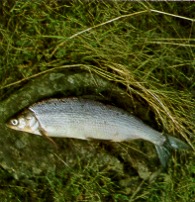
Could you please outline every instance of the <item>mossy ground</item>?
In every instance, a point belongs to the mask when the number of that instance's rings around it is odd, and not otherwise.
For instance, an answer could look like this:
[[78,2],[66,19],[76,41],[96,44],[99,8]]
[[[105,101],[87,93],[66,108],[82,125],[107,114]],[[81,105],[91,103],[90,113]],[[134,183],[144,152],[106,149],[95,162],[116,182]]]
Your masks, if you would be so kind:
[[[21,0],[15,1],[0,1],[0,78],[1,88],[0,95],[2,101],[9,98],[33,78],[37,78],[42,74],[46,74],[54,70],[71,69],[71,64],[80,67],[92,74],[96,74],[116,85],[132,101],[131,110],[145,121],[157,129],[165,131],[194,145],[195,99],[195,20],[194,16],[195,10],[195,4],[184,2],[139,2],[117,1],[59,1],[35,0],[27,1]],[[73,150],[73,154],[66,154],[68,160],[75,159],[67,163],[65,158],[55,156],[59,161],[54,170],[46,170],[33,175],[24,173],[24,177],[18,179],[14,174],[14,170],[8,168],[0,162],[0,195],[1,201],[122,201],[145,201],[149,202],[158,201],[166,202],[173,201],[185,202],[190,201],[195,201],[195,167],[194,162],[195,158],[193,150],[186,154],[182,152],[173,154],[172,162],[166,172],[162,173],[152,180],[154,174],[147,171],[146,161],[152,162],[152,166],[158,168],[154,150],[148,151],[151,146],[145,148],[139,156],[138,161],[131,156],[128,161],[128,152],[133,150],[134,143],[114,144],[110,153],[110,146],[105,143],[86,143],[86,147],[91,155],[79,150],[84,146],[78,141],[71,140],[66,146]],[[121,105],[128,110],[129,105],[118,95]],[[144,173],[153,175],[149,177],[143,177]],[[7,156],[3,149],[1,155]],[[106,93],[100,95],[106,98]],[[141,141],[139,148],[143,147]],[[147,155],[152,158],[147,159]]]

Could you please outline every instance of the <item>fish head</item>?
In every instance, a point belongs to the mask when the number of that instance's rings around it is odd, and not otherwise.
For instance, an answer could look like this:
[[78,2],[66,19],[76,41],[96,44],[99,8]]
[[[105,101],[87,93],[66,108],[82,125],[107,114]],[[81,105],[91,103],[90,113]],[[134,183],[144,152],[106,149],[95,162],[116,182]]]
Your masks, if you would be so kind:
[[27,132],[30,133],[40,135],[39,128],[39,123],[35,116],[33,112],[29,110],[25,110],[25,111],[8,120],[6,124],[6,126],[12,129],[19,131]]

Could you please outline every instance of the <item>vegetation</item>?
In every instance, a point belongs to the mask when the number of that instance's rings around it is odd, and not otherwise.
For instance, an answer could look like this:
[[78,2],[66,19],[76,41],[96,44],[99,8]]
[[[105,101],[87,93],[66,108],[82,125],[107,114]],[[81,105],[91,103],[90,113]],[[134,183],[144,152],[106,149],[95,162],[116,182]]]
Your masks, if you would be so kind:
[[[146,202],[160,201],[164,202],[175,201],[183,202],[195,201],[195,169],[194,162],[195,158],[193,150],[188,152],[173,153],[172,160],[166,172],[159,172],[159,163],[153,146],[148,143],[138,141],[127,143],[110,143],[98,141],[86,142],[75,140],[55,140],[60,146],[59,153],[43,142],[43,138],[20,134],[13,137],[13,133],[4,129],[5,121],[5,111],[10,111],[9,116],[26,106],[25,100],[20,106],[16,99],[16,95],[26,94],[26,98],[31,103],[33,95],[26,91],[25,85],[36,90],[36,85],[53,72],[58,76],[74,73],[76,80],[85,80],[76,75],[85,72],[95,78],[97,77],[110,84],[104,89],[98,90],[94,87],[90,90],[79,91],[78,95],[87,94],[97,95],[110,102],[132,112],[154,128],[177,137],[187,142],[193,147],[194,143],[195,101],[195,24],[195,5],[187,2],[141,2],[119,1],[55,1],[39,0],[23,1],[6,0],[0,2],[0,13],[1,19],[0,30],[0,98],[2,103],[9,103],[9,105],[1,104],[0,114],[1,134],[0,141],[2,145],[0,163],[0,195],[1,201],[49,201],[53,202],[72,201],[131,201]],[[42,99],[53,95],[58,96],[59,92],[52,91],[43,95],[37,89],[35,99]],[[77,95],[74,90],[64,92],[59,95],[72,96]],[[25,147],[32,148],[25,154]],[[118,90],[112,92],[110,85]],[[14,108],[15,101],[18,107]],[[10,106],[8,109],[1,106]],[[20,159],[26,159],[23,163]],[[25,139],[29,140],[28,145]]]

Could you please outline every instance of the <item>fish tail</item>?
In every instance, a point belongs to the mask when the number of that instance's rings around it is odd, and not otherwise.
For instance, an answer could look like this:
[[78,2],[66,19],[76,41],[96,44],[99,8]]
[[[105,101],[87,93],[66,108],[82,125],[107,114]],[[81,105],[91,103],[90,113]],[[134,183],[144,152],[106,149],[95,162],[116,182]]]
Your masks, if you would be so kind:
[[189,150],[192,148],[190,146],[181,140],[172,136],[167,136],[167,138],[172,148],[176,150],[181,150],[179,149],[185,150]]
[[176,138],[171,136],[167,136],[167,140],[165,141],[163,145],[155,145],[156,150],[160,160],[162,167],[165,168],[167,167],[167,164],[169,160],[171,155],[171,152],[174,148],[174,150],[178,150],[182,149],[187,150],[191,149],[189,145],[188,145],[184,142]]
[[156,150],[162,166],[164,168],[168,167],[167,166],[167,164],[170,158],[171,154],[171,148],[170,144],[166,141],[167,142],[160,146],[159,145],[155,145]]

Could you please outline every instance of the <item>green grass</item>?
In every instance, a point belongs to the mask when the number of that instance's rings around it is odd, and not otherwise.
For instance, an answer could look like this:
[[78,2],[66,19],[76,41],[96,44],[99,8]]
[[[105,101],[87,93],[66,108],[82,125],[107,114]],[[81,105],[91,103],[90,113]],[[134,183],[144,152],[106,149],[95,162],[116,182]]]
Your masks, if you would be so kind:
[[[0,95],[1,105],[0,112],[1,134],[0,141],[1,145],[0,170],[1,183],[0,188],[0,197],[2,201],[49,201],[53,202],[70,201],[129,201],[146,202],[160,201],[164,202],[175,201],[183,202],[195,201],[195,168],[193,163],[195,159],[193,150],[187,153],[182,152],[174,154],[167,172],[157,175],[159,164],[153,146],[142,141],[118,144],[101,142],[86,142],[73,140],[56,140],[60,147],[59,154],[42,138],[36,137],[7,130],[4,125],[7,118],[35,101],[50,97],[85,95],[97,96],[112,103],[132,112],[147,123],[158,130],[163,131],[186,141],[192,146],[194,145],[195,97],[195,20],[194,16],[195,5],[187,2],[157,2],[91,1],[72,1],[68,2],[58,1],[35,0],[27,1],[21,0],[11,1],[0,1]],[[66,82],[66,75],[70,86],[64,86],[62,81]]]

